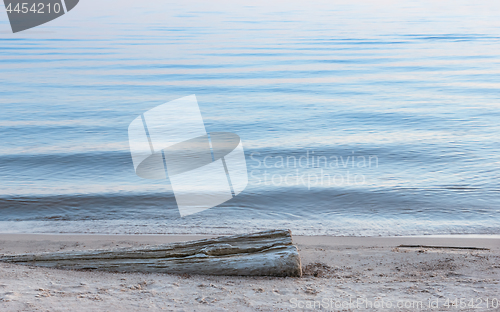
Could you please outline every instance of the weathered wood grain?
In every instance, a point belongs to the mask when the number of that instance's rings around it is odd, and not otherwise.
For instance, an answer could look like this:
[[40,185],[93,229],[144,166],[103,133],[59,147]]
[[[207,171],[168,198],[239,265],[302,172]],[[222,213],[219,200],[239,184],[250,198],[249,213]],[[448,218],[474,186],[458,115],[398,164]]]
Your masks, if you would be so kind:
[[63,252],[13,255],[0,257],[0,261],[21,264],[63,269],[86,269],[119,272],[176,273],[219,275],[274,276],[293,276],[298,277],[302,275],[301,264],[297,248],[292,243],[291,232],[287,230],[272,230],[256,233],[230,236],[192,241],[135,248],[120,248],[108,250],[71,251]]

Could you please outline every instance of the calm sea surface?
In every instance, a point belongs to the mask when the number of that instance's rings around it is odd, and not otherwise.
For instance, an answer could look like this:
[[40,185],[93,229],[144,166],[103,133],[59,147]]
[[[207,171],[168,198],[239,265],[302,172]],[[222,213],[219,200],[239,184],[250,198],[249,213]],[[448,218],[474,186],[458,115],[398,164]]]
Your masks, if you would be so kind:
[[[500,2],[354,2],[232,1],[147,1],[139,2],[86,0],[62,17],[29,31],[12,34],[4,10],[0,15],[0,232],[85,233],[154,233],[225,234],[272,228],[291,228],[295,234],[334,235],[500,234]],[[138,115],[162,103],[196,93],[207,131],[230,131],[241,136],[247,158],[249,184],[243,193],[220,206],[181,219],[169,180],[145,180],[135,175],[128,146],[128,124]]]

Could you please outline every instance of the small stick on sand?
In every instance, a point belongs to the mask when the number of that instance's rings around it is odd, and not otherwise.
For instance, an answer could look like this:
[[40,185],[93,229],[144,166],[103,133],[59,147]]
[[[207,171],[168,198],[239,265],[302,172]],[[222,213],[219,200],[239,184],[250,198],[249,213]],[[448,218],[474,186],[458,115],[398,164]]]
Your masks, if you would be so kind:
[[481,250],[490,250],[489,248],[473,247],[469,247],[451,246],[439,246],[421,245],[400,245],[397,247],[406,248],[435,248],[454,249],[462,249]]

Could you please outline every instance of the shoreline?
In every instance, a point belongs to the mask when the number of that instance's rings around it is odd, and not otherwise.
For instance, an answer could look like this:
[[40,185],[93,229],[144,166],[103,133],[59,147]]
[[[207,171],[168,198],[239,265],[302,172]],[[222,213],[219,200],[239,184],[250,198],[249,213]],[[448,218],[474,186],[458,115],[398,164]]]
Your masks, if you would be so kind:
[[391,237],[453,235],[500,235],[500,223],[494,220],[490,222],[470,221],[435,221],[429,222],[421,220],[397,220],[393,219],[381,220],[342,219],[336,220],[294,220],[283,221],[268,219],[237,220],[233,222],[228,220],[216,221],[185,219],[170,220],[168,226],[165,220],[129,220],[125,219],[109,220],[64,220],[0,221],[0,233],[10,234],[73,234],[148,235],[187,235],[202,236],[243,234],[280,228],[291,229],[294,235],[320,236],[357,237]]
[[[165,244],[182,241],[197,240],[222,236],[216,235],[135,234],[36,234],[16,233],[12,234],[0,233],[0,254],[23,253],[64,250],[68,250],[72,247],[76,249],[101,249],[110,248],[112,243],[121,247],[146,245]],[[316,236],[296,235],[292,235],[292,241],[299,246],[322,246],[333,247],[337,246],[378,247],[395,248],[401,245],[414,245],[485,248],[492,250],[500,251],[500,235],[476,235],[472,236],[466,235],[453,235],[397,236],[368,236],[364,237],[358,236],[328,236],[320,235]],[[41,245],[35,242],[44,242]]]
[[[29,236],[33,235],[38,236],[83,236],[81,237],[89,236],[100,237],[98,236],[107,237],[115,236],[132,237],[173,237],[182,238],[186,237],[190,238],[193,237],[210,238],[222,236],[236,235],[240,234],[182,234],[166,234],[144,233],[125,233],[121,234],[109,233],[54,233],[38,232],[28,233],[6,232],[0,232],[0,237],[19,236],[25,235]],[[412,235],[394,235],[360,236],[353,235],[349,236],[329,235],[295,235],[292,230],[293,237],[321,237],[345,239],[350,239],[375,238],[379,239],[392,238],[399,238],[403,239],[412,238],[430,238],[434,239],[436,238],[449,239],[460,238],[483,239],[500,239],[500,234],[434,234]],[[260,231],[252,231],[256,233]]]

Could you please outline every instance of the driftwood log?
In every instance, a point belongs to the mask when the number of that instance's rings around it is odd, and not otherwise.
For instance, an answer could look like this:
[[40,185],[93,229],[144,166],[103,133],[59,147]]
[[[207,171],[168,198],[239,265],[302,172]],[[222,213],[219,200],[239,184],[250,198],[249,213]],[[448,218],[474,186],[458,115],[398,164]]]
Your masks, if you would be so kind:
[[302,276],[301,263],[297,247],[292,244],[291,232],[287,230],[272,230],[251,234],[238,235],[184,242],[143,247],[125,248],[120,248],[109,250],[95,250],[13,255],[0,257],[0,261],[28,265],[64,269],[98,270],[113,272],[177,273],[216,275],[271,276],[287,276],[298,277]]

